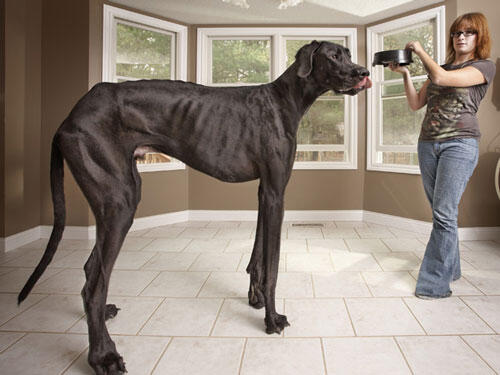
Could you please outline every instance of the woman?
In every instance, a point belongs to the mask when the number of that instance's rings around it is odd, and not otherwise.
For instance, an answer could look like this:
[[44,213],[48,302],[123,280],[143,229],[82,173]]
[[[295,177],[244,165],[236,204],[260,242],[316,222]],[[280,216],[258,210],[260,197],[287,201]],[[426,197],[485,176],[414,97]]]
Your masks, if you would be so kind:
[[423,299],[443,298],[451,296],[450,282],[461,278],[457,222],[459,201],[478,160],[480,132],[476,115],[479,105],[495,75],[495,64],[487,59],[490,55],[490,38],[486,17],[480,13],[469,13],[458,17],[453,23],[450,29],[446,65],[439,66],[423,49],[418,41],[409,42],[406,46],[419,56],[423,63],[429,77],[418,93],[414,88],[408,69],[395,64],[389,65],[390,69],[403,75],[406,96],[411,109],[415,111],[427,104],[426,114],[423,121],[418,143],[418,152],[420,168],[425,192],[431,205],[433,216],[433,227],[419,273],[415,295]]

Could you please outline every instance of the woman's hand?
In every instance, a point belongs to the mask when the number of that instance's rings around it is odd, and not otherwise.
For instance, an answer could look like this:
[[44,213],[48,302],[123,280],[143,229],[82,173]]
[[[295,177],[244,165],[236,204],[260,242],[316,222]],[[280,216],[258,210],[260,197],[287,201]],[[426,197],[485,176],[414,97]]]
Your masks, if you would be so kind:
[[400,66],[399,64],[394,62],[390,62],[388,66],[388,67],[391,71],[399,73],[405,75],[403,74],[409,73],[408,69],[404,66]]
[[405,49],[409,49],[419,56],[420,56],[422,52],[425,52],[422,46],[419,41],[412,41],[408,43],[407,43],[405,47]]

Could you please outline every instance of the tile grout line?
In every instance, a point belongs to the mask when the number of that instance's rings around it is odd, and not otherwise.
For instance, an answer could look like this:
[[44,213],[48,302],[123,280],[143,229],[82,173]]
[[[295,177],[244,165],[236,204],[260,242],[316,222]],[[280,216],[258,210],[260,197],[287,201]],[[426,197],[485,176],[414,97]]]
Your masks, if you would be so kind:
[[328,369],[326,360],[326,356],[324,346],[324,341],[323,343],[324,338],[322,337],[319,338],[320,342],[321,349],[322,355],[322,357],[324,369],[324,374],[327,375],[328,375]]
[[[469,305],[466,301],[461,298],[465,296],[457,296],[458,299],[463,303],[480,319],[493,333],[498,334],[498,332],[490,326],[486,320],[481,317],[479,313],[474,310],[474,308]],[[481,296],[470,296],[473,297],[483,297]],[[487,295],[486,298],[488,298]]]
[[38,301],[26,309],[22,311],[17,313],[11,318],[1,324],[0,325],[0,331],[1,331],[3,326],[4,326],[12,320],[24,313],[27,312],[32,309],[43,301],[51,296],[51,294],[41,294],[46,296],[42,298]]
[[351,314],[348,307],[347,302],[347,298],[343,297],[342,299],[344,303],[344,306],[348,315],[349,320],[354,333],[354,337],[359,337],[356,331],[356,329],[352,319]]
[[478,287],[471,281],[468,279],[466,275],[462,274],[462,276],[461,277],[465,279],[468,282],[477,290],[481,293],[482,293],[483,296],[488,296],[487,294]]
[[308,273],[310,274],[311,283],[313,295],[313,297],[311,298],[315,299],[316,297],[316,293],[314,279],[313,272]]
[[202,253],[196,253],[198,254],[190,264],[185,271],[188,272],[200,272],[198,271],[190,269],[194,266],[194,265],[199,259],[202,255]]
[[150,374],[153,374],[157,367],[160,362],[164,356],[169,347],[174,339],[174,337],[170,337],[169,340],[162,351],[153,367],[150,372]]
[[477,352],[472,346],[472,345],[467,342],[462,336],[463,335],[458,335],[458,338],[464,342],[482,361],[496,374],[498,374],[492,366]]
[[134,297],[147,297],[145,296],[141,296],[141,295],[146,289],[150,287],[153,282],[162,274],[162,271],[149,271],[152,272],[157,272],[157,274],[141,291]]
[[238,371],[238,375],[240,375],[242,370],[243,364],[244,359],[247,345],[248,341],[248,337],[245,337],[244,339],[244,343],[240,359],[239,367]]
[[[365,283],[365,285],[367,288],[369,292],[373,298],[377,298],[374,294],[371,288],[364,275],[364,272],[368,272],[366,271],[360,271],[358,272]],[[381,272],[379,271],[374,271],[377,272]]]
[[[70,333],[69,331],[79,323],[82,319],[86,317],[86,313],[83,313],[72,325],[65,330],[64,331],[63,333]],[[86,334],[88,335],[88,329],[87,330]],[[77,333],[79,332],[75,332],[73,333]],[[88,328],[88,326],[86,327]]]
[[426,330],[423,325],[416,316],[412,310],[408,305],[405,299],[405,297],[399,297],[402,301],[411,314],[420,326],[427,337],[428,336],[432,336]]
[[[14,332],[12,333],[17,333],[21,334],[21,337],[20,337],[14,341],[2,350],[0,350],[0,355],[7,351],[8,350],[20,341],[30,333],[28,332]],[[8,333],[7,331],[6,333]]]
[[[241,269],[240,268],[243,262],[243,260],[245,256],[245,255],[243,252],[241,255],[240,253],[240,258],[239,260],[235,271],[228,271],[231,272],[242,272],[237,270]],[[245,269],[245,274],[246,272],[246,267]],[[227,254],[226,252],[225,254]],[[235,254],[237,254],[236,252]]]
[[332,268],[332,272],[336,272],[337,271],[335,265],[333,258],[333,256],[332,251],[329,251],[328,256],[330,263],[330,264]]
[[205,280],[196,294],[194,298],[197,298],[197,300],[200,296],[200,294],[206,284],[212,275],[213,273],[213,271],[209,271],[208,274],[207,278]]
[[87,350],[89,347],[89,345],[86,345],[84,349],[71,361],[70,362],[59,374],[62,375],[66,373],[79,359]]
[[137,331],[135,335],[132,336],[140,336],[140,333],[149,322],[154,315],[163,304],[164,306],[165,301],[167,301],[167,297],[163,297],[163,299],[149,316]]
[[211,328],[207,337],[212,337],[212,335],[218,320],[222,311],[222,309],[224,305],[226,302],[226,298],[222,298],[222,302],[221,302],[219,307],[215,318]]
[[371,256],[375,261],[380,268],[381,271],[385,272],[384,268],[382,266],[377,258],[373,253],[374,252],[369,252],[369,253]]
[[396,336],[394,336],[392,337],[402,356],[411,374],[414,374],[413,370],[410,365],[410,364],[400,345],[400,344],[397,339]]

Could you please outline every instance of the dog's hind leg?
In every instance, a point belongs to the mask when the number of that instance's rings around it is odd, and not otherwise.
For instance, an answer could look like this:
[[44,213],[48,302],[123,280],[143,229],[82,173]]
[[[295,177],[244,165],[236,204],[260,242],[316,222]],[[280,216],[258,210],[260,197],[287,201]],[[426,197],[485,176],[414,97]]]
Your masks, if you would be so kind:
[[85,272],[87,280],[82,292],[87,318],[90,344],[88,360],[97,374],[118,374],[126,371],[121,356],[117,353],[115,345],[109,336],[104,320],[115,316],[118,310],[115,305],[106,304],[107,293],[112,269],[127,232],[131,225],[137,205],[130,199],[130,194],[123,186],[114,190],[111,195],[105,197],[105,201],[100,212],[96,214],[97,234],[96,244],[85,266]]
[[107,293],[112,269],[126,235],[132,223],[135,212],[140,199],[140,179],[131,154],[127,155],[126,150],[119,149],[111,142],[104,142],[105,138],[101,137],[102,147],[107,152],[97,153],[90,153],[95,146],[87,140],[76,139],[67,142],[66,147],[71,147],[73,153],[66,159],[74,176],[92,208],[96,221],[96,243],[84,267],[86,278],[86,282],[82,290],[82,296],[88,324],[89,344],[88,362],[94,370],[97,375],[120,374],[126,371],[122,357],[118,353],[106,327],[105,320],[115,315],[117,311],[116,305],[106,305]]

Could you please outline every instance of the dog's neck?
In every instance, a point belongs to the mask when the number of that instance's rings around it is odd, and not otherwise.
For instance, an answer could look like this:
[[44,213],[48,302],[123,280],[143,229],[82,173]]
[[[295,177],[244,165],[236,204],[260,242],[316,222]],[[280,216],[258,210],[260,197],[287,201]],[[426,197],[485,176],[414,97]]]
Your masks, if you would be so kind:
[[298,64],[294,63],[279,77],[272,83],[280,92],[282,95],[295,104],[295,107],[301,118],[303,116],[318,97],[328,91],[328,88],[324,87],[313,82],[313,78],[311,75],[305,78],[300,78],[298,75]]

